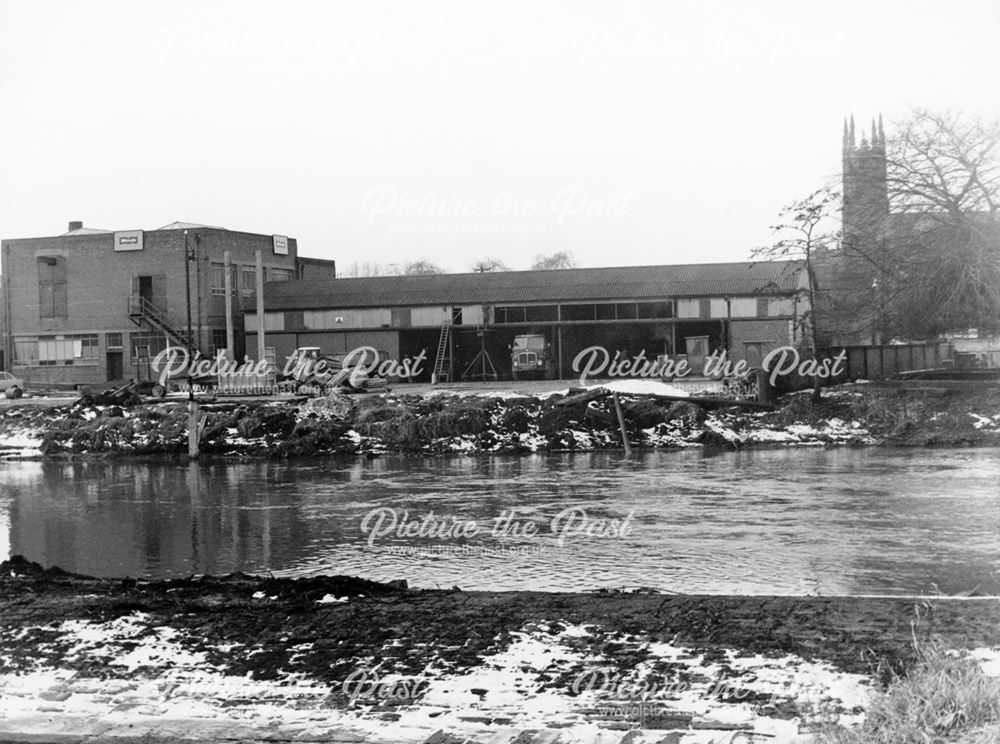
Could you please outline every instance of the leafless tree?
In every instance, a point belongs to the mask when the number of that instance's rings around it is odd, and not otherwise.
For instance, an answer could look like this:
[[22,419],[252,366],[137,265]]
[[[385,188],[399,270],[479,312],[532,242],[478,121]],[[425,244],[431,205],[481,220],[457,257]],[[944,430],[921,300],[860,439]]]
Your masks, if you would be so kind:
[[493,257],[486,257],[474,263],[472,269],[473,271],[482,273],[496,271],[510,271],[509,267],[501,260]]
[[564,269],[575,268],[577,264],[571,251],[559,251],[547,256],[541,255],[536,256],[531,268],[534,270],[541,270]]
[[1000,327],[1000,122],[987,122],[954,114],[916,110],[886,145],[885,205],[873,204],[846,226],[839,280],[840,299],[868,297],[867,302],[858,302],[854,318],[870,317],[876,341],[891,338],[932,338],[944,332],[969,329],[996,330]]
[[416,261],[410,262],[405,265],[403,273],[406,275],[435,275],[447,273],[441,267],[425,259],[421,259]]
[[918,111],[901,127],[899,135],[891,143],[887,158],[887,182],[892,211],[885,236],[894,268],[883,275],[889,297],[886,325],[898,336],[925,336],[973,327],[995,330],[1000,326],[1000,121],[987,123],[955,114]]
[[[800,260],[806,271],[809,281],[801,291],[806,307],[798,322],[803,324],[808,347],[813,359],[818,359],[821,331],[819,293],[820,287],[818,266],[824,254],[837,244],[839,235],[834,226],[834,217],[839,205],[839,195],[830,188],[821,188],[803,199],[789,204],[780,213],[781,223],[771,226],[777,240],[771,245],[753,250],[752,257],[770,260]],[[814,376],[813,401],[821,399],[820,377]]]

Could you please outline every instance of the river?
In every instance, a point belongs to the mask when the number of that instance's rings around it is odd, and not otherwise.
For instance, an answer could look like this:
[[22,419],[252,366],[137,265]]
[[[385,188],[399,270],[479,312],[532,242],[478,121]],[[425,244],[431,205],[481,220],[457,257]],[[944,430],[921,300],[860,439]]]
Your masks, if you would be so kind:
[[718,594],[837,594],[1000,593],[1000,451],[993,449],[840,449],[802,448],[713,454],[700,450],[645,452],[630,461],[615,452],[501,458],[395,459],[335,461],[178,463],[98,460],[0,462],[0,558],[19,553],[34,561],[89,575],[163,577],[237,571],[292,576],[337,572],[380,580],[407,579],[411,586],[471,589],[573,591],[646,587],[663,591]]

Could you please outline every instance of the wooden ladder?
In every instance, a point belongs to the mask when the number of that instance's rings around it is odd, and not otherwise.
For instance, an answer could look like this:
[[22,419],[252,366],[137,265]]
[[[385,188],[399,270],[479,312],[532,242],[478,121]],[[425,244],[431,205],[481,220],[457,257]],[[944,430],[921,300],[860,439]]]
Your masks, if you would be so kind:
[[451,324],[447,322],[442,325],[435,360],[433,380],[439,383],[448,381],[450,370],[450,361],[449,344]]

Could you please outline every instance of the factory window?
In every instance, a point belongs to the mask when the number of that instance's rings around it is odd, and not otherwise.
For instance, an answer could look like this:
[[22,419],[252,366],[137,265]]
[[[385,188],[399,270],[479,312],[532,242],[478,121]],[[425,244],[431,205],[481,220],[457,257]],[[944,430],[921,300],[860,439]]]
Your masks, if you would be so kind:
[[161,333],[139,331],[130,333],[130,346],[133,360],[147,358],[153,358],[158,354],[167,348],[167,339],[165,335]]
[[288,281],[293,279],[293,272],[291,269],[277,268],[267,268],[267,279],[270,281]]
[[542,306],[527,306],[525,309],[526,322],[536,322],[557,321],[557,305],[544,305]]
[[68,365],[79,364],[85,365],[97,363],[98,334],[78,334],[70,335],[38,336],[36,341],[37,347],[37,354],[33,363],[43,366]]
[[637,303],[637,309],[638,317],[644,319],[664,319],[673,317],[673,307],[672,303],[668,301],[662,302],[643,302]]
[[209,270],[210,276],[211,294],[217,296],[225,296],[225,265],[221,263],[211,263]]
[[119,332],[115,333],[106,333],[106,346],[108,350],[117,350],[123,348],[123,334]]
[[40,318],[68,317],[66,258],[62,256],[39,256],[37,260],[39,291],[39,314]]
[[595,306],[596,312],[596,320],[612,320],[616,319],[615,304],[606,303],[604,304],[598,304]]
[[497,307],[495,310],[495,324],[516,323],[521,323],[525,322],[525,310],[524,306],[516,306],[512,307]]
[[629,320],[637,318],[637,311],[635,303],[618,303],[616,306],[617,319],[621,320],[625,319]]
[[13,364],[16,366],[30,366],[37,365],[38,361],[38,350],[39,350],[37,338],[33,337],[18,337],[13,339],[14,349],[14,355]]
[[214,355],[221,351],[227,351],[227,333],[226,329],[220,329],[216,328],[211,330],[212,354]]
[[244,296],[253,296],[255,292],[256,271],[254,266],[243,266],[241,269],[241,291]]
[[569,304],[562,306],[562,319],[565,321],[591,321],[595,319],[595,304]]

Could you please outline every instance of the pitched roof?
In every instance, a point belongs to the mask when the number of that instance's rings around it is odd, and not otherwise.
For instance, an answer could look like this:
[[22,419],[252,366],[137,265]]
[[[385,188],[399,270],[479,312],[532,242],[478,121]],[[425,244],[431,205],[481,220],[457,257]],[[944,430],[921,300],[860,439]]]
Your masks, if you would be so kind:
[[215,229],[224,230],[225,228],[193,223],[178,221],[176,221],[156,229],[159,231],[171,230],[194,229],[199,228],[208,229]]
[[794,261],[751,262],[546,270],[311,280],[266,283],[265,288],[265,306],[269,309],[287,309],[516,303],[629,299],[660,299],[669,297],[746,296],[793,292],[798,288],[801,263]]
[[95,228],[81,227],[64,233],[59,237],[72,236],[97,235],[98,234],[107,234],[113,231]]

